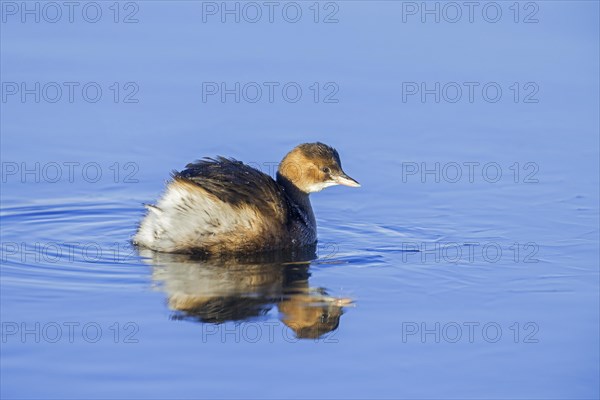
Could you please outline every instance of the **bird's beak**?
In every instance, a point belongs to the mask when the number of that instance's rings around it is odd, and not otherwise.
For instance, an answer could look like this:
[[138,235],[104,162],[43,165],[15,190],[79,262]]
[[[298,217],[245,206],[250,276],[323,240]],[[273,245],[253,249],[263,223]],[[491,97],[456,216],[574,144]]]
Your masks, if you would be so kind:
[[361,185],[354,179],[350,177],[344,173],[341,174],[341,175],[333,177],[333,180],[338,184],[351,187],[360,187]]

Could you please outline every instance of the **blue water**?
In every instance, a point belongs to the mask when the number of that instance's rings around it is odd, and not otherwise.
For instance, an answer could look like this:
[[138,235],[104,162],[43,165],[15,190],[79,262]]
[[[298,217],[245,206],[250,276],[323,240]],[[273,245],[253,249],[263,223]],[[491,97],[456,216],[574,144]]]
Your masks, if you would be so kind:
[[[68,7],[59,5],[61,17],[42,3],[28,2],[32,15],[22,9],[24,3],[2,1],[1,43],[1,322],[1,398],[599,398],[599,5],[593,1],[557,1],[478,3],[470,23],[468,7],[460,6],[461,18],[444,3],[360,1],[276,3],[272,23],[265,5],[227,2],[239,15],[223,13],[222,2],[172,1],[98,2],[102,14],[97,17],[95,6],[79,2],[70,23]],[[144,211],[143,204],[157,200],[171,171],[203,156],[229,155],[270,173],[286,152],[299,143],[319,140],[337,148],[347,173],[362,183],[361,189],[333,187],[311,196],[320,232],[316,253],[299,260],[244,260],[222,263],[140,253],[129,244]],[[439,9],[439,22],[422,8]],[[314,323],[318,331],[292,329]]]

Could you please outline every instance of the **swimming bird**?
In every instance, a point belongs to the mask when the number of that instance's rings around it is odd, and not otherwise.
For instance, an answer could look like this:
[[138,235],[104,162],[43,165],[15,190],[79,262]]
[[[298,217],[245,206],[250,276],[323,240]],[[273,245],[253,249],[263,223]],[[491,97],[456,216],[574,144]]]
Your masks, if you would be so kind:
[[160,252],[200,254],[205,256],[261,252],[282,249],[296,248],[317,243],[317,226],[308,195],[334,185],[361,186],[343,171],[338,151],[329,146],[319,142],[301,144],[289,152],[280,163],[275,180],[268,175],[235,159],[222,157],[206,158],[187,165],[183,171],[173,173],[164,194],[155,205],[147,205],[148,212],[142,221],[133,240],[134,244]]

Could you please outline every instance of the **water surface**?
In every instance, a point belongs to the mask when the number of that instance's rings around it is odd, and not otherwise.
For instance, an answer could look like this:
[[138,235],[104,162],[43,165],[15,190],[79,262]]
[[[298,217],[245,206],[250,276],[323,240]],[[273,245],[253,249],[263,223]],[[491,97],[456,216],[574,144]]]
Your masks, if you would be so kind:
[[[303,2],[301,21],[219,22],[201,2],[137,1],[136,23],[114,23],[111,3],[101,3],[104,12],[101,21],[22,22],[10,14],[1,25],[2,81],[28,84],[58,82],[98,83],[104,93],[97,103],[78,95],[51,103],[52,94],[8,95],[4,84],[1,125],[2,138],[1,397],[6,398],[308,398],[599,398],[599,280],[598,3],[537,1],[536,23],[522,23],[533,9],[522,7],[516,24],[511,4],[502,2],[501,21],[420,22],[401,2],[337,2],[314,19],[312,4]],[[267,258],[210,261],[141,252],[129,245],[145,207],[159,196],[171,171],[203,156],[231,155],[271,174],[283,155],[298,143],[318,140],[337,147],[346,171],[362,183],[361,189],[334,187],[312,196],[319,229],[319,244],[306,253]],[[301,100],[293,103],[282,96],[251,102],[253,94],[207,95],[214,82],[228,85],[273,82],[280,87],[292,82],[303,89]],[[466,93],[454,103],[452,82],[466,90],[465,81],[479,84],[472,102]],[[415,82],[431,89],[440,83],[439,95],[407,95]],[[495,103],[478,90],[491,82],[504,91]],[[336,23],[323,23],[323,17],[336,10]],[[119,22],[134,9],[122,5]]]

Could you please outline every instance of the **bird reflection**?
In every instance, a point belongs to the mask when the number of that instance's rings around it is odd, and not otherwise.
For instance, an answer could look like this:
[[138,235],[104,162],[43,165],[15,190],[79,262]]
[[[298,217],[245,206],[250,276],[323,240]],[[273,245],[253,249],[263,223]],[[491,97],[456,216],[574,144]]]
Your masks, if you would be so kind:
[[318,338],[337,329],[344,307],[353,302],[347,298],[337,298],[329,296],[324,288],[309,287],[310,262],[316,258],[316,247],[312,246],[301,250],[269,253],[251,256],[209,259],[194,255],[161,253],[139,248],[140,255],[149,263],[153,265],[153,280],[161,285],[167,296],[169,308],[174,311],[174,318],[195,320],[200,322],[218,324],[230,321],[243,321],[264,315],[277,305],[283,323],[295,332],[298,338]]

